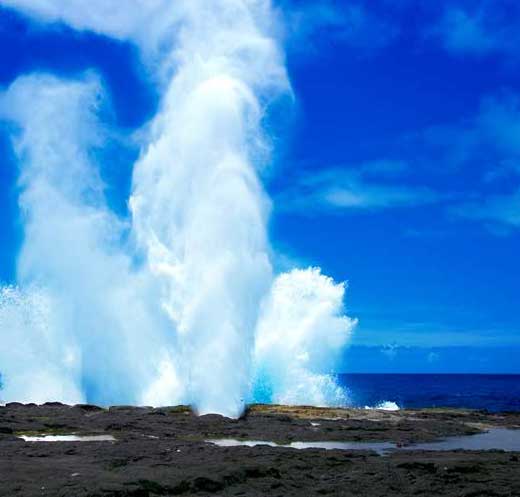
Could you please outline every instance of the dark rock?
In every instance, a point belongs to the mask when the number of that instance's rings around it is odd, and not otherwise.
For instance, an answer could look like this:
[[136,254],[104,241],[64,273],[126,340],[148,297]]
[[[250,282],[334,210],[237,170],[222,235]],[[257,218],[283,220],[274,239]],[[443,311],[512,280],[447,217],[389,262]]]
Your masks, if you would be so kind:
[[77,404],[73,407],[83,410],[82,411],[90,412],[103,411],[103,408],[102,408],[98,406],[87,404]]
[[397,467],[411,471],[424,471],[428,473],[435,473],[437,470],[435,464],[428,462],[415,461],[411,462],[407,462],[403,463],[397,465]]
[[192,483],[192,487],[195,492],[202,491],[206,491],[212,493],[220,491],[224,489],[224,484],[221,482],[209,477],[196,477]]
[[[416,441],[430,441],[448,436],[475,433],[477,425],[511,427],[520,426],[520,413],[496,414],[465,410],[444,409],[382,412],[278,406],[251,406],[244,417],[234,420],[215,415],[197,417],[185,406],[156,409],[122,406],[103,409],[88,405],[71,407],[53,403],[41,406],[14,403],[0,409],[0,497],[128,497],[187,496],[304,497],[318,495],[341,497],[474,496],[520,496],[519,454],[494,451],[411,452],[401,451],[382,456],[370,451],[304,450],[264,446],[219,448],[204,441],[209,438],[239,438],[286,443],[290,441],[390,441],[403,445]],[[27,443],[15,437],[15,433],[56,433],[111,434],[116,437],[116,442]],[[320,425],[312,428],[311,421]]]

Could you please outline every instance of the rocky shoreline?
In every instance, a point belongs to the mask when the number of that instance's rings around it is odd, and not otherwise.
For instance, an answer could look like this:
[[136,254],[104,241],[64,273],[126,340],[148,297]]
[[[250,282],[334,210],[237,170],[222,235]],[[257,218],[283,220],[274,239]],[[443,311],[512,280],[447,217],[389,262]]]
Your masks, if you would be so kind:
[[[52,402],[41,406],[12,403],[0,408],[0,496],[121,497],[149,497],[162,495],[275,496],[296,496],[319,495],[344,496],[520,496],[520,452],[488,451],[394,451],[383,456],[371,450],[351,450],[297,449],[265,446],[245,447],[219,447],[206,441],[216,439],[261,440],[279,443],[328,441],[393,442],[399,446],[479,433],[494,428],[520,429],[520,413],[495,413],[458,409],[435,409],[388,411],[255,405],[250,407],[241,419],[234,420],[215,415],[197,416],[187,407],[158,408],[119,406],[106,409],[88,405],[72,406]],[[112,435],[116,441],[64,442],[48,443],[26,442],[19,436],[70,435]]]

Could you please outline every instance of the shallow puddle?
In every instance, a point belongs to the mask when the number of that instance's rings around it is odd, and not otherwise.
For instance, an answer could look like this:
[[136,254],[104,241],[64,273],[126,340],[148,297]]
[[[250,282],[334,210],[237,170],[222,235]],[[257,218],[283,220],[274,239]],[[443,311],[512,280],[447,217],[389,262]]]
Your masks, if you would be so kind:
[[413,450],[491,450],[520,451],[520,429],[516,430],[503,428],[493,428],[486,432],[467,436],[451,437],[435,442],[415,444],[410,446],[403,447],[404,449]]
[[207,442],[214,444],[220,447],[230,447],[243,446],[252,447],[265,445],[266,446],[284,448],[303,449],[316,448],[330,450],[336,449],[345,450],[370,450],[375,451],[381,454],[396,447],[395,444],[388,442],[337,442],[333,441],[315,442],[292,442],[291,444],[283,445],[268,441],[247,441],[231,439],[218,439],[216,440],[207,440]]
[[272,447],[277,447],[299,449],[319,448],[329,450],[337,449],[342,450],[370,450],[382,454],[395,450],[415,450],[436,451],[459,450],[491,450],[520,451],[520,430],[516,430],[500,428],[495,428],[483,433],[474,435],[451,437],[435,442],[413,444],[399,447],[396,443],[386,442],[295,442],[285,445],[281,445],[268,441],[247,441],[228,439],[207,440],[208,442],[221,447],[227,447],[244,446],[251,447],[265,445]]
[[27,436],[23,435],[18,437],[27,442],[111,442],[117,440],[111,435],[87,435],[83,436],[79,435],[51,435],[31,436]]

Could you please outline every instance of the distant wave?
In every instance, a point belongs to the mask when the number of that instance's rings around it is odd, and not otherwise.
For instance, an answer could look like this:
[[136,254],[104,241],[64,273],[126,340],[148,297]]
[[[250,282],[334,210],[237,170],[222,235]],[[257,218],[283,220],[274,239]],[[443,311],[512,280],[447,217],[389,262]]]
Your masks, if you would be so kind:
[[374,406],[376,407],[365,406],[365,409],[372,410],[396,411],[398,411],[401,409],[397,403],[390,401],[384,401]]

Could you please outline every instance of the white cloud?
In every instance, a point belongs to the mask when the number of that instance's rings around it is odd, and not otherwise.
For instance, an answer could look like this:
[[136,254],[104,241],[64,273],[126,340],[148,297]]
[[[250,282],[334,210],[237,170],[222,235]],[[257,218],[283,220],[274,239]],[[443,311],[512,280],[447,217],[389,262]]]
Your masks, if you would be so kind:
[[[442,201],[444,196],[426,187],[412,186],[396,183],[394,178],[406,172],[407,165],[399,161],[380,161],[361,164],[356,167],[319,169],[315,172],[308,172],[295,179],[294,184],[281,194],[277,200],[277,207],[283,210],[293,210],[312,213],[314,209],[348,210],[346,209],[375,210],[431,204]],[[392,183],[385,180],[389,178],[393,179]]]
[[483,98],[475,115],[466,118],[457,123],[436,126],[423,130],[408,138],[404,142],[419,164],[428,171],[439,174],[466,175],[470,180],[464,189],[464,194],[450,195],[448,212],[458,218],[483,221],[493,232],[507,233],[507,227],[517,229],[520,224],[520,96],[514,93],[505,91],[501,93]]
[[447,51],[456,55],[486,56],[492,54],[505,54],[517,58],[518,54],[517,49],[520,38],[518,30],[520,26],[520,21],[516,7],[512,9],[508,2],[480,2],[470,10],[456,5],[451,5],[445,8],[443,15],[438,23],[428,31],[428,35],[439,38]]
[[[471,202],[454,207],[451,212],[460,217],[488,222],[497,223],[517,229],[520,229],[520,189],[512,194],[494,195],[484,198],[477,202]],[[505,234],[508,232],[501,232],[500,233]],[[494,231],[493,226],[490,227]]]
[[443,18],[435,30],[439,36],[441,36],[445,47],[448,51],[456,53],[463,53],[486,54],[496,50],[497,46],[497,42],[484,24],[484,17],[482,12],[472,15],[460,8],[450,8],[445,11]]
[[506,158],[513,158],[520,159],[520,96],[510,93],[496,97],[491,97],[485,98],[482,102],[480,112],[477,118],[477,124],[480,134],[480,138],[486,140],[489,144],[493,144],[502,155]]
[[434,191],[427,188],[401,187],[394,187],[364,184],[359,182],[348,185],[332,186],[326,191],[320,193],[321,200],[332,207],[343,208],[380,209],[395,207],[412,206],[437,202],[440,198]]
[[[520,99],[515,94],[507,94],[496,97],[489,97],[483,100],[478,114],[473,122],[458,129],[454,126],[451,130],[451,147],[464,152],[459,155],[459,166],[465,164],[472,165],[479,161],[481,156],[486,157],[487,163],[482,176],[483,187],[473,195],[473,199],[452,207],[449,211],[458,217],[483,221],[490,224],[493,231],[493,224],[497,223],[515,229],[520,227]],[[502,185],[500,192],[495,189],[495,182],[508,179],[507,191]]]
[[398,355],[399,347],[400,346],[395,343],[391,343],[393,344],[388,344],[383,346],[381,349],[381,353],[386,356],[389,360],[393,361],[397,356]]
[[498,94],[482,98],[478,111],[474,114],[454,123],[437,125],[420,131],[406,138],[403,145],[409,147],[419,163],[428,162],[436,167],[451,171],[470,165],[474,165],[484,159],[491,168],[506,166],[515,169],[514,163],[520,158],[520,97],[512,92],[503,92]]
[[[387,356],[396,356],[403,348],[416,347],[424,348],[462,346],[490,347],[507,345],[516,346],[520,345],[520,334],[515,330],[505,332],[501,329],[494,329],[456,328],[445,323],[430,323],[405,325],[398,325],[394,322],[389,324],[383,329],[370,329],[362,326],[362,319],[360,329],[354,334],[351,345],[356,346],[378,347],[381,353]],[[388,342],[398,336],[398,343],[390,342]]]
[[315,2],[308,2],[303,5],[288,3],[285,15],[290,47],[291,51],[306,52],[313,50],[322,40],[334,40],[343,44],[349,45],[363,53],[368,54],[384,48],[395,40],[399,33],[399,28],[394,24],[377,16],[364,5],[358,2],[347,2],[340,4],[325,0]]

